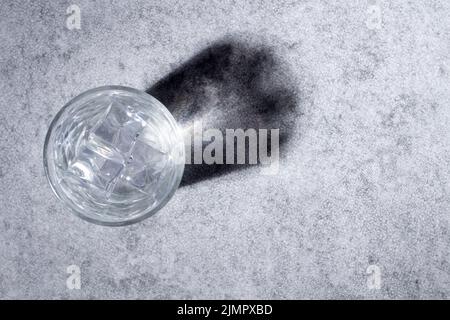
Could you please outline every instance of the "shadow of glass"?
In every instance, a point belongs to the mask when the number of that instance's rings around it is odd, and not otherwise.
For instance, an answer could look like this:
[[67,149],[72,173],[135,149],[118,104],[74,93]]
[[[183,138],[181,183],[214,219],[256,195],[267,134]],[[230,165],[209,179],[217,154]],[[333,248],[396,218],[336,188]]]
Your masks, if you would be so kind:
[[[275,55],[271,48],[259,45],[255,46],[235,40],[223,40],[215,43],[202,51],[147,90],[147,92],[162,102],[171,112],[183,128],[191,127],[194,121],[202,121],[203,130],[211,128],[219,129],[225,137],[225,129],[280,129],[279,152],[282,157],[285,144],[292,133],[293,126],[299,113],[297,109],[298,100],[293,79],[289,71]],[[186,164],[181,186],[189,185],[207,179],[248,167],[250,164]],[[204,146],[210,143],[204,141]]]

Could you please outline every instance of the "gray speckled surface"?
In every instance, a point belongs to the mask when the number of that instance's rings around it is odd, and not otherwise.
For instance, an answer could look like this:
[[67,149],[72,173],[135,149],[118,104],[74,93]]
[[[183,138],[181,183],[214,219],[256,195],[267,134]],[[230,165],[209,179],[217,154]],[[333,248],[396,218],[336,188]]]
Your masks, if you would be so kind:
[[[446,1],[204,1],[21,1],[3,0],[0,6],[0,298],[431,298],[449,298],[450,292],[450,170],[450,22],[450,3]],[[52,193],[46,181],[42,164],[42,148],[50,120],[69,99],[90,88],[109,84],[125,85],[145,90],[187,64],[187,70],[206,72],[201,68],[189,68],[190,60],[223,38],[247,44],[253,53],[265,47],[283,63],[282,71],[269,78],[274,89],[279,85],[298,98],[288,117],[281,108],[281,131],[289,125],[290,138],[283,144],[280,174],[264,177],[256,167],[232,171],[182,186],[166,207],[148,220],[128,227],[110,228],[89,224],[69,213]],[[250,91],[240,91],[239,78],[210,83],[206,75],[200,74],[204,110],[213,100],[216,107],[240,104],[220,99],[232,81],[238,101],[253,99]],[[66,8],[73,3],[81,8],[81,30],[66,29]],[[66,287],[67,265],[81,266],[81,290],[70,290]],[[375,263],[381,270],[381,289],[368,289],[366,268]],[[373,3],[381,9],[381,28],[373,28]],[[242,119],[242,113],[231,110],[227,119]],[[197,91],[195,80],[187,84],[187,94]]]

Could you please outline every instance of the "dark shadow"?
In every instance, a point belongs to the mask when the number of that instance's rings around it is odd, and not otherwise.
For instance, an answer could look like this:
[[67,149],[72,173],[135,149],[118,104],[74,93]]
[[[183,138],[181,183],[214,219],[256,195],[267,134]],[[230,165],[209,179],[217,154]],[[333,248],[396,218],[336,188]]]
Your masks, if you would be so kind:
[[[204,130],[211,128],[221,129],[225,138],[225,129],[246,129],[250,128],[259,129],[280,129],[280,158],[283,154],[283,149],[291,134],[298,113],[297,106],[297,96],[295,88],[295,82],[289,72],[280,62],[269,47],[261,46],[254,46],[234,40],[228,40],[215,43],[192,58],[146,91],[162,102],[172,113],[181,126],[185,128],[193,124],[194,120],[202,120]],[[233,170],[246,168],[250,165],[202,164],[186,165],[181,186],[192,184],[216,176],[227,173]]]

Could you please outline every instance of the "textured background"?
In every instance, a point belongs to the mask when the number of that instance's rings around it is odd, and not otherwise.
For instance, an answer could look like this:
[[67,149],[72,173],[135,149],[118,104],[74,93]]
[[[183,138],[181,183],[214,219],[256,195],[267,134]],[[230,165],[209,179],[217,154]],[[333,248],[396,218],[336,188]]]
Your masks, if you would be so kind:
[[[450,3],[446,1],[170,1],[2,1],[0,10],[0,298],[449,298],[450,294],[450,197],[450,87]],[[88,89],[107,84],[125,85],[153,92],[177,110],[195,109],[196,116],[219,121],[221,125],[278,124],[285,136],[279,175],[264,177],[256,166],[239,170],[194,172],[165,208],[144,222],[127,227],[111,228],[92,225],[70,214],[52,193],[45,179],[42,163],[42,149],[46,131],[54,114],[73,97]],[[66,29],[66,8],[73,3],[81,8],[81,30]],[[81,266],[81,290],[66,289],[67,266],[74,264]],[[381,267],[381,290],[368,289],[366,269],[371,263]],[[381,26],[374,29],[370,6],[376,4],[381,10]]]

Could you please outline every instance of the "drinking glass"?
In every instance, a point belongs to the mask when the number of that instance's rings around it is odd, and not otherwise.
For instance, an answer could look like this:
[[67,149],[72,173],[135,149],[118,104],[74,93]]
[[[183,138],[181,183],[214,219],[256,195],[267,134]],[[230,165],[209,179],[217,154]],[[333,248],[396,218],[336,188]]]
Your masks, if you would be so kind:
[[178,187],[184,171],[184,144],[180,129],[172,115],[163,104],[149,94],[132,88],[119,86],[107,86],[89,90],[74,98],[62,108],[52,121],[45,140],[43,159],[46,175],[53,191],[70,209],[83,219],[102,225],[116,226],[130,224],[148,217],[156,212],[168,202]]

